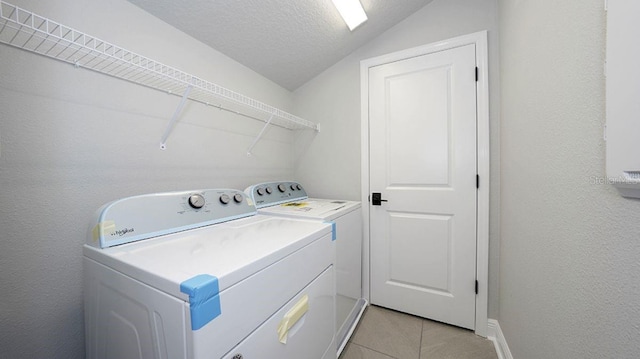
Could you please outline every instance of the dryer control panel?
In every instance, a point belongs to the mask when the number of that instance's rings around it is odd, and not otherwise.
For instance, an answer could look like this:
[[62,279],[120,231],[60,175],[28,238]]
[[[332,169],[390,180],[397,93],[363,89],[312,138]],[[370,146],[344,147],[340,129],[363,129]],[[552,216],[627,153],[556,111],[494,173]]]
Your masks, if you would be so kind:
[[249,187],[245,190],[246,195],[250,197],[253,202],[258,209],[284,203],[307,199],[308,198],[307,194],[302,185],[296,182],[288,181],[282,181],[278,182],[269,182],[257,184]]
[[241,191],[232,189],[207,189],[201,190],[147,194],[120,199],[106,204],[97,211],[89,229],[87,244],[95,247],[104,248],[214,224],[254,215],[257,213],[252,201]]

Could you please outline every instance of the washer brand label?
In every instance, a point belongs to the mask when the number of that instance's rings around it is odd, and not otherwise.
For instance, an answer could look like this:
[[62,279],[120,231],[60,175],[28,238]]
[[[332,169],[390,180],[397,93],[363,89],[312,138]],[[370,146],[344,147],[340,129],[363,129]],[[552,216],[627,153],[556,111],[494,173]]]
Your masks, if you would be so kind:
[[128,233],[134,232],[134,228],[124,228],[126,229],[117,230],[110,234],[112,236],[118,236],[120,237]]

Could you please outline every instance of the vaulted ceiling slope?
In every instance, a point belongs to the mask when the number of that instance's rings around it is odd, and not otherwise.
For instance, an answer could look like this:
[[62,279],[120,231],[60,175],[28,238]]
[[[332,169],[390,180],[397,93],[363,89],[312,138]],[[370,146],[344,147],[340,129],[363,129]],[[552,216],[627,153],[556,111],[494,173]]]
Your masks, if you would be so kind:
[[266,77],[285,88],[293,91],[370,40],[376,37],[433,0],[360,0],[369,19],[351,33],[330,0],[177,0],[128,0],[133,4]]

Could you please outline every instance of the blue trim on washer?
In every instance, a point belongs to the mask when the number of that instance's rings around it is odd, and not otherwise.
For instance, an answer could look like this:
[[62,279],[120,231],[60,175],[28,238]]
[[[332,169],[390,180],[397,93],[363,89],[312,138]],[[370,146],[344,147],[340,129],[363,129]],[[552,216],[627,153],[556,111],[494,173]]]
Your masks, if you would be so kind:
[[332,227],[332,241],[335,241],[337,239],[336,222],[334,221],[326,221],[323,223],[330,223]]
[[207,274],[201,274],[185,281],[180,284],[180,291],[189,295],[190,310],[191,318],[191,326],[192,330],[197,330],[201,328],[221,314],[221,307],[220,303],[218,278]]

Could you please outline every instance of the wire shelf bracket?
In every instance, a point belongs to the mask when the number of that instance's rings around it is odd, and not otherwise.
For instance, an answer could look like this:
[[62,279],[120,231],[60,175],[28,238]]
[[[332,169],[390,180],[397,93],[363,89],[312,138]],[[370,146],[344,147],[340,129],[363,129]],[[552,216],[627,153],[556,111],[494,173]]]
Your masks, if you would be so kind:
[[319,132],[319,124],[301,118],[269,105],[159,62],[107,42],[11,4],[0,0],[0,43],[15,47],[71,64],[77,68],[84,68],[178,96],[182,95],[181,104],[174,114],[166,131],[162,138],[161,148],[166,148],[166,141],[187,99],[209,105],[223,100],[233,105],[239,105],[259,114],[254,116],[225,108],[222,104],[214,106],[237,114],[291,130],[310,129]]
[[267,127],[270,125],[274,115],[272,114],[259,133],[250,146],[247,151],[247,155],[249,158],[252,154],[253,149],[264,133]]
[[160,148],[164,150],[166,147],[166,142],[173,128],[175,123],[178,119],[181,112],[185,105],[187,100],[190,93],[194,86],[189,85],[185,91],[180,102],[168,124],[166,129],[161,139]]

